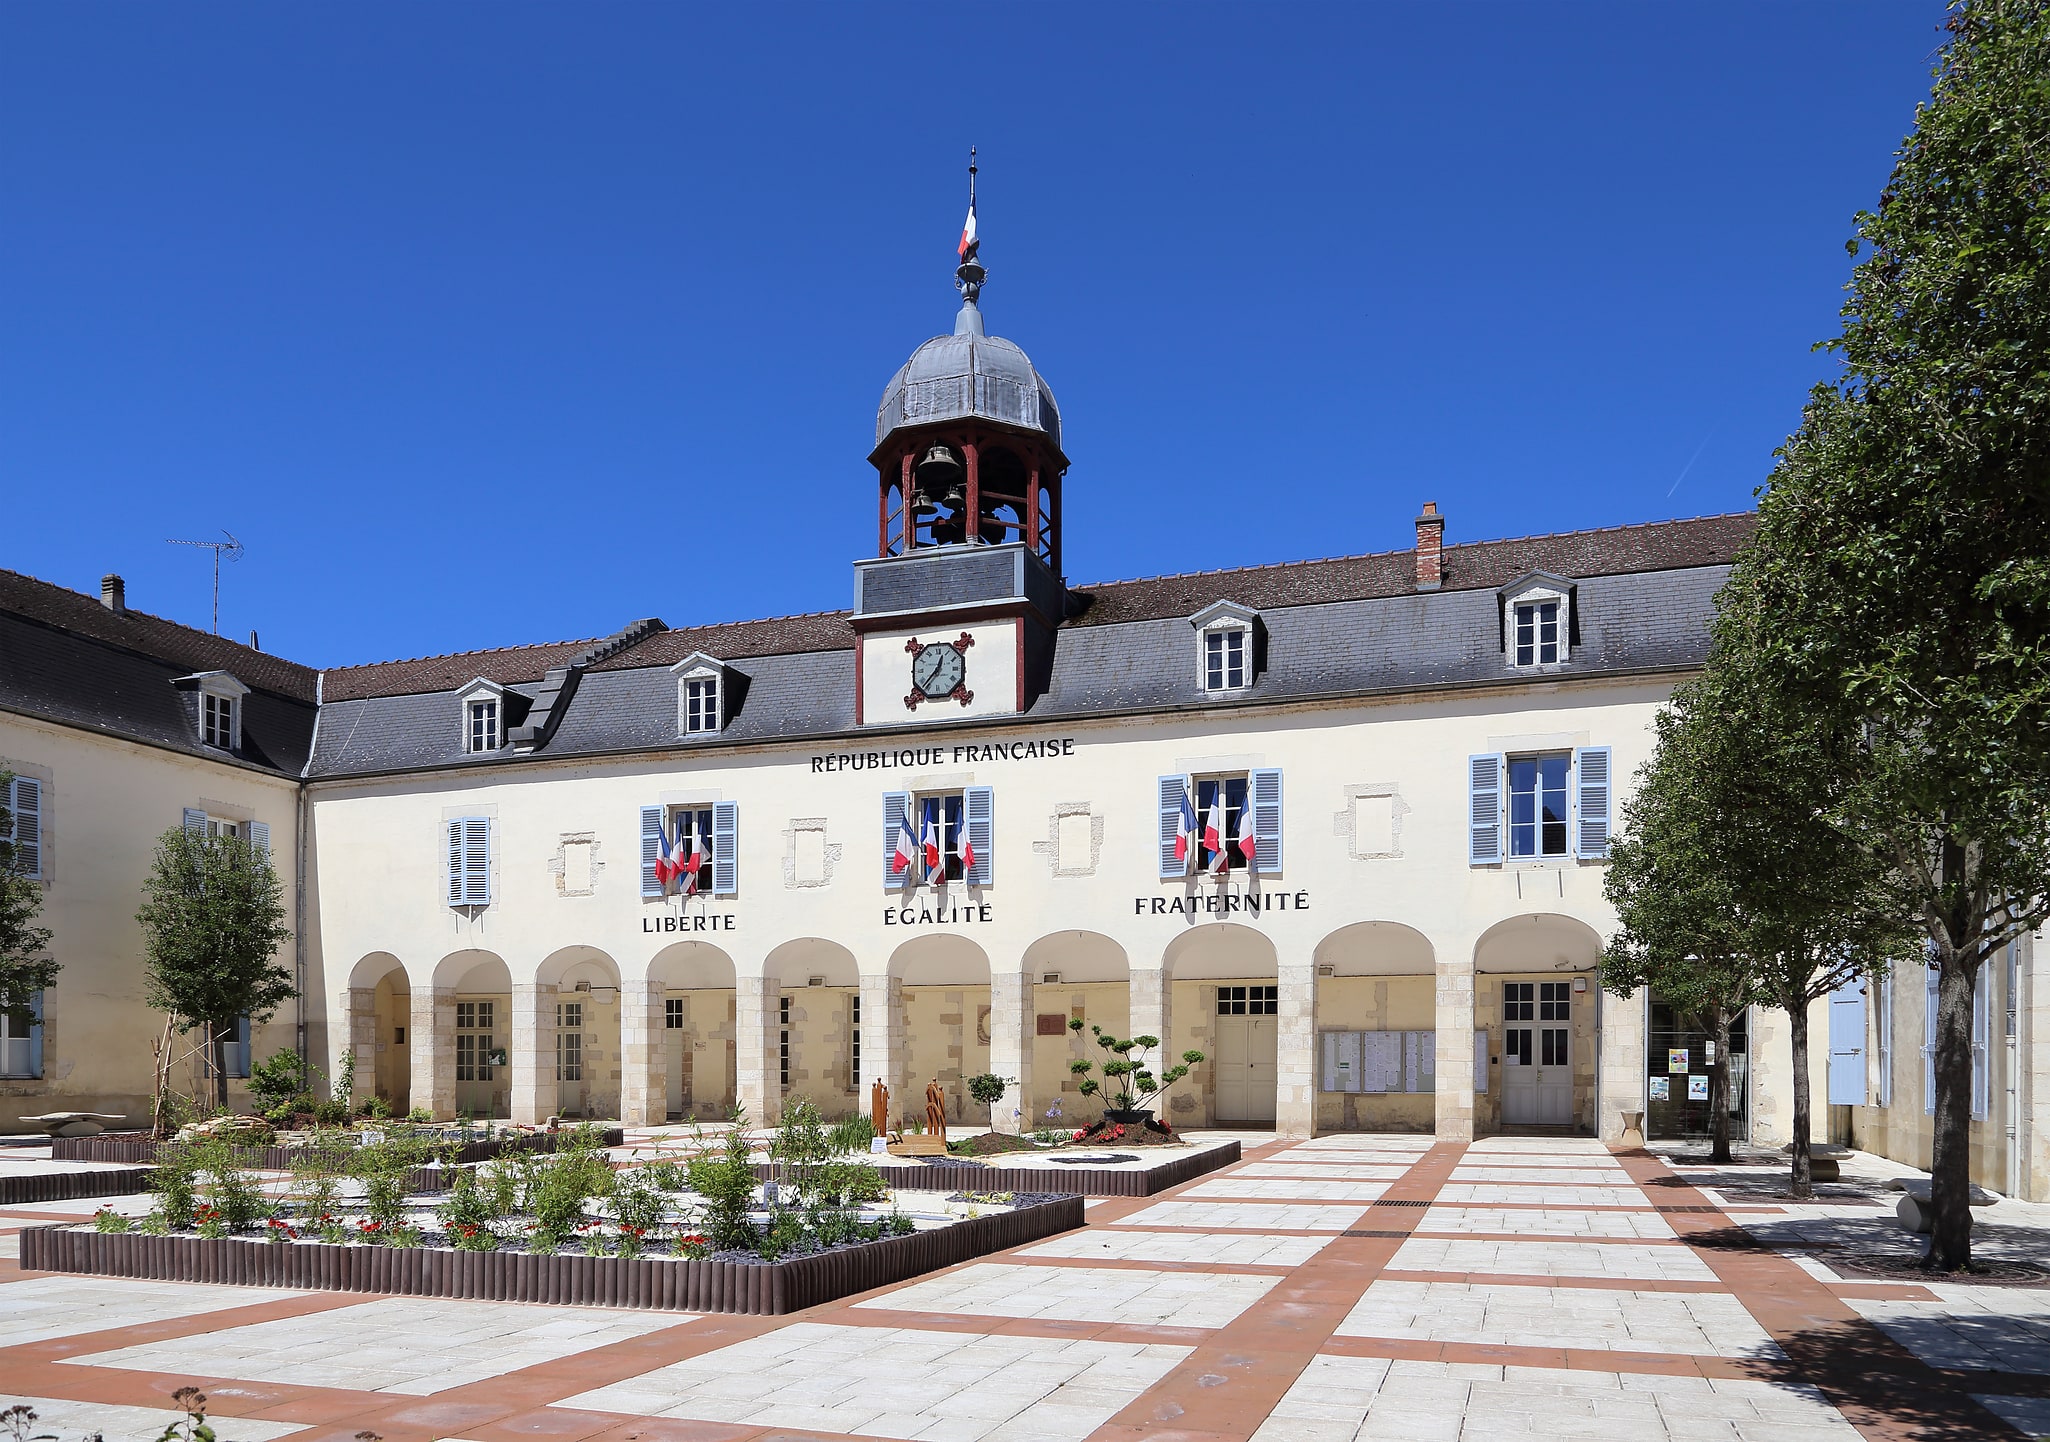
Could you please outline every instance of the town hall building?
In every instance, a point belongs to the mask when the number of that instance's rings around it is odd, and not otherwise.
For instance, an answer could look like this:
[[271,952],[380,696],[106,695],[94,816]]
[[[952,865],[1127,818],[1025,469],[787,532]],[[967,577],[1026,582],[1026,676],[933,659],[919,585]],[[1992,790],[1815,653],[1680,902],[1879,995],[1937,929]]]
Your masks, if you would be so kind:
[[[989,1071],[1012,1083],[990,1120],[1010,1132],[1094,1117],[1070,1070],[1094,1026],[1206,1057],[1163,1103],[1177,1127],[1433,1131],[1446,1138],[1546,1127],[1616,1138],[1626,1113],[1647,1111],[1653,1135],[1705,1130],[1703,1037],[1657,997],[1602,992],[1606,854],[1662,702],[1704,660],[1715,594],[1753,525],[1741,514],[1480,543],[1447,542],[1448,516],[1426,501],[1406,550],[1087,586],[1062,567],[1068,460],[1054,391],[1018,345],[986,333],[972,252],[953,329],[919,346],[883,389],[869,461],[877,511],[843,611],[677,628],[644,618],[597,638],[316,671],[131,610],[116,577],[97,598],[0,572],[0,764],[64,970],[33,1027],[0,1040],[0,1118],[83,1105],[135,1113],[147,1100],[150,1039],[163,1024],[142,1006],[133,910],[151,839],[173,824],[260,837],[286,882],[300,1001],[252,1030],[234,1065],[294,1047],[331,1075],[353,1054],[357,1090],[446,1117],[772,1120],[798,1095],[845,1116],[882,1080],[906,1103],[937,1079],[957,1119],[982,1121],[965,1079]],[[1926,1160],[1920,979],[1818,1005],[1817,1118],[1910,1160]],[[2026,944],[1988,979],[1979,1181],[2050,1196],[2050,1145],[2031,1119],[2050,1103],[2050,1022],[2037,1015]],[[1792,1115],[1785,1019],[1754,1010],[1737,1033],[1739,1134],[1783,1139]]]

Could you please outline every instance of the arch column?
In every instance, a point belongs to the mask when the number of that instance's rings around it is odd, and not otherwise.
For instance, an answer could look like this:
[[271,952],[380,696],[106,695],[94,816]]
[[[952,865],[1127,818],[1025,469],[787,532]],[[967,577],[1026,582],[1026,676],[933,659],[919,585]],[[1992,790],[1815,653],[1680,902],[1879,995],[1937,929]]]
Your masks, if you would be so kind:
[[[1277,1065],[1276,1130],[1286,1136],[1307,1138],[1315,1135],[1318,1046],[1316,1024],[1317,970],[1313,952],[1304,952],[1279,959],[1277,969]],[[1163,1064],[1173,1064],[1173,1056],[1167,1056]]]
[[736,1090],[750,1126],[772,1126],[780,1116],[782,1097],[777,1045],[778,1007],[781,985],[778,977],[744,974],[736,976],[735,1011],[736,1039]]
[[620,988],[621,1078],[621,1121],[628,1126],[660,1125],[668,1119],[666,1050],[664,1046],[665,990],[660,981],[622,981]]
[[873,1080],[881,1080],[890,1091],[891,1123],[913,1111],[923,1115],[923,1100],[913,1109],[904,1089],[909,1067],[909,1055],[905,1027],[902,979],[896,975],[862,973],[859,979],[862,1010],[862,1072],[857,1089],[857,1105],[866,1110]]
[[556,1047],[556,1009],[559,987],[549,982],[513,986],[512,1043],[509,1056],[511,1074],[510,1107],[514,1123],[540,1125],[559,1110]]
[[409,1106],[424,1108],[437,1120],[452,1118],[455,1112],[455,990],[454,986],[412,985],[410,993],[409,1047],[410,1055]]
[[376,1070],[377,1021],[376,1016],[376,986],[368,987],[349,987],[340,992],[338,1012],[345,1019],[341,1050],[337,1058],[338,1071],[343,1057],[354,1056],[354,1069],[350,1101],[366,1100],[374,1089]]
[[1147,968],[1133,967],[1129,973],[1129,1036],[1153,1035],[1160,1038],[1163,1049],[1172,1045],[1171,1014],[1172,971],[1163,965]]
[[1435,1047],[1435,1133],[1438,1141],[1472,1142],[1475,1137],[1475,1024],[1476,970],[1471,937],[1449,942],[1434,937],[1436,1042]]
[[1646,1078],[1648,990],[1641,988],[1622,999],[1600,989],[1598,972],[1589,998],[1598,1009],[1599,1087],[1596,1139],[1609,1142],[1621,1137],[1623,1110],[1644,1112],[1647,1108]]
[[1016,1083],[991,1110],[992,1130],[1014,1135],[1030,1129],[1031,1069],[1035,1020],[1031,972],[991,972],[990,1054],[992,1072]]

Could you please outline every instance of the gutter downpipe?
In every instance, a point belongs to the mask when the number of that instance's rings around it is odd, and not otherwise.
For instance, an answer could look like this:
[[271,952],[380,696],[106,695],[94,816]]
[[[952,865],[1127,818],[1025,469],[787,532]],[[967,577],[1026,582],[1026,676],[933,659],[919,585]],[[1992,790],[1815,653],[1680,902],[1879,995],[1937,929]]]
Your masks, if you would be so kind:
[[294,921],[296,1044],[303,1078],[310,1060],[306,997],[307,969],[305,932],[307,855],[307,835],[310,818],[307,777],[319,740],[320,718],[324,689],[324,671],[316,675],[316,711],[308,759],[299,781],[296,800]]

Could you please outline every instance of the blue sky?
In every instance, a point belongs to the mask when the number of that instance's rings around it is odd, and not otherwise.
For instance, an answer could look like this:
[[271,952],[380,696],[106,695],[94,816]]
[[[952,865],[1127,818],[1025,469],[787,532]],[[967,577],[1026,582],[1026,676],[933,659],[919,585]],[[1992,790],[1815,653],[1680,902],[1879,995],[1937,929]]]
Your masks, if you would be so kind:
[[1941,4],[1312,6],[6,5],[0,25],[0,564],[86,590],[117,569],[138,608],[207,626],[207,561],[164,540],[234,531],[249,553],[223,572],[222,631],[318,666],[599,634],[648,614],[675,625],[842,607],[873,536],[872,416],[882,385],[917,343],[949,328],[967,145],[980,146],[988,325],[1026,347],[1062,402],[1069,456],[1067,570],[1076,582],[1406,547],[1421,502],[1440,503],[1451,542],[1744,509],[1828,358],[1854,211],[1875,201],[1940,45]]

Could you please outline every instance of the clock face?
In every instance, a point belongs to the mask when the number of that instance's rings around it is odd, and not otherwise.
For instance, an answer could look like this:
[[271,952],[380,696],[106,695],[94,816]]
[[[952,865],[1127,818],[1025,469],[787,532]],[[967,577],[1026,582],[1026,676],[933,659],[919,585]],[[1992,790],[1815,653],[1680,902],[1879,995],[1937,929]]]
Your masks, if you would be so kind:
[[919,692],[929,698],[937,699],[948,696],[962,683],[965,673],[965,661],[961,651],[951,644],[942,643],[924,647],[912,662],[912,679]]

